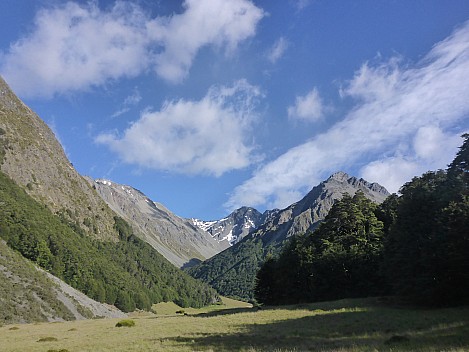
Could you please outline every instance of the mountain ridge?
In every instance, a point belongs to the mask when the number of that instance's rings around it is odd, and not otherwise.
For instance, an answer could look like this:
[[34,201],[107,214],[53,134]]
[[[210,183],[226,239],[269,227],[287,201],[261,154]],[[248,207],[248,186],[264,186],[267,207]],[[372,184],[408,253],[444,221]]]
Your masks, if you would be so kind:
[[197,227],[190,221],[174,214],[163,205],[152,200],[142,192],[128,185],[123,185],[110,180],[86,178],[110,208],[131,224],[137,235],[163,255],[167,259],[177,267],[189,266],[195,262],[205,260],[229,247],[227,243],[221,243]]

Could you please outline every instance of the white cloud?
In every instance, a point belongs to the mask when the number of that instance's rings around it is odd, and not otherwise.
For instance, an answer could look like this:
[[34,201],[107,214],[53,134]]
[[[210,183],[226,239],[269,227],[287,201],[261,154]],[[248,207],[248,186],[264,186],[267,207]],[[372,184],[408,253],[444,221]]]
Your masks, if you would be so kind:
[[422,170],[421,166],[416,161],[407,159],[403,157],[390,157],[390,158],[374,161],[365,166],[361,171],[361,176],[367,180],[384,180],[379,182],[391,192],[393,193],[397,192],[404,183],[410,181],[412,177],[428,170]]
[[129,111],[131,107],[136,105],[140,102],[142,98],[140,93],[138,89],[136,88],[135,88],[132,94],[126,97],[120,109],[113,113],[111,116],[113,118],[117,117]]
[[214,45],[220,47],[225,46],[228,51],[235,49],[240,42],[255,34],[256,25],[264,15],[263,11],[247,0],[232,0],[228,1],[222,0],[186,0],[184,4],[185,12],[180,15],[173,16],[167,21],[153,21],[149,27],[154,39],[164,42],[164,51],[156,57],[156,73],[171,82],[179,82],[186,76],[193,60],[199,49],[207,45]]
[[22,96],[50,98],[56,94],[62,94],[74,91],[83,91],[95,86],[100,86],[110,81],[127,77],[134,77],[152,68],[163,78],[172,82],[179,82],[186,76],[197,52],[205,46],[214,46],[233,50],[242,41],[255,34],[256,25],[265,13],[247,0],[186,0],[183,5],[184,12],[168,17],[151,18],[139,6],[126,1],[117,1],[109,11],[101,10],[94,1],[83,4],[68,2],[55,7],[41,10],[36,15],[32,32],[11,45],[8,51],[0,56],[0,71],[15,91]]
[[321,98],[320,98],[318,90],[315,88],[304,96],[300,96],[296,97],[295,105],[288,107],[288,117],[294,119],[298,119],[308,121],[316,121],[320,119],[324,116],[324,112],[325,108]]
[[274,44],[267,54],[267,57],[270,62],[274,64],[275,63],[283,56],[288,47],[288,42],[284,37],[280,37]]
[[124,132],[121,137],[114,133],[107,133],[99,135],[96,139],[98,143],[106,145],[118,155],[124,162],[146,168],[192,174],[208,174],[219,176],[228,171],[243,168],[251,164],[257,158],[253,153],[254,146],[248,144],[252,126],[256,119],[255,109],[257,100],[260,95],[259,89],[242,80],[237,82],[231,87],[212,87],[204,98],[199,101],[176,100],[166,102],[159,111],[147,111]]
[[[455,136],[468,130],[469,100],[466,95],[469,90],[469,21],[446,39],[438,44],[419,62],[412,66],[400,67],[399,60],[393,59],[376,66],[365,64],[343,90],[342,94],[356,98],[356,104],[342,120],[334,125],[327,131],[292,149],[256,171],[252,177],[236,188],[226,204],[229,209],[244,205],[265,205],[283,207],[288,205],[278,197],[288,192],[306,191],[333,172],[339,170],[353,168],[358,163],[362,165],[362,173],[369,176],[369,180],[387,185],[394,191],[403,177],[408,181],[411,174],[419,175],[420,171],[445,167],[457,152]],[[451,141],[439,145],[444,151],[438,151],[437,144],[445,140],[447,135]]]

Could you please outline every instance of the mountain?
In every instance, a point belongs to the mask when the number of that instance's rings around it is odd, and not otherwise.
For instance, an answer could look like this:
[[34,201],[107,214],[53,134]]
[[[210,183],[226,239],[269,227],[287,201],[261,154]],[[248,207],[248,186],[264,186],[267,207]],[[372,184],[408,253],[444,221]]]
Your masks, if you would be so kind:
[[220,220],[210,221],[204,221],[196,219],[191,219],[193,224],[209,234],[220,242],[227,241],[231,246],[244,238],[252,231],[264,223],[271,213],[271,211],[267,211],[263,214],[253,208],[247,207],[241,207],[226,217]]
[[74,223],[89,235],[94,237],[108,240],[117,238],[117,233],[114,227],[113,213],[87,182],[74,168],[66,156],[62,147],[49,127],[30,109],[18,99],[0,76],[0,170],[21,186],[36,200],[45,205],[54,213],[59,213],[69,221]]
[[161,204],[153,201],[140,191],[132,187],[101,179],[89,180],[98,193],[109,206],[113,210],[130,224],[138,236],[154,248],[172,263],[178,267],[189,266],[193,263],[202,261],[224,250],[229,246],[227,242],[214,239],[209,233],[198,228],[189,220],[178,217]]
[[[137,237],[134,230],[106,204],[89,182],[77,172],[67,158],[62,148],[52,132],[42,120],[16,97],[5,82],[0,77],[0,239],[25,258],[97,301],[113,305],[126,312],[139,308],[149,310],[152,304],[164,301],[173,301],[179,305],[197,307],[216,302],[219,298],[216,292],[206,284],[194,279],[174,266],[146,242]],[[1,270],[8,274],[14,271],[14,262],[7,261]],[[0,294],[1,306],[14,306],[14,295],[7,302]],[[7,276],[8,284],[15,284],[15,276]],[[33,296],[29,295],[25,298],[32,303]]]
[[298,233],[303,233],[314,230],[325,217],[336,199],[341,199],[344,193],[353,195],[360,189],[366,197],[377,203],[381,203],[390,194],[387,190],[378,184],[369,182],[349,175],[343,172],[337,172],[315,187],[301,200],[282,210],[272,211],[259,227],[253,230],[246,237],[223,252],[188,270],[191,275],[206,282],[216,289],[222,295],[235,297],[247,300],[253,299],[253,291],[256,273],[262,263],[268,255],[277,253],[288,238]]
[[252,232],[254,237],[263,237],[263,243],[280,242],[297,233],[303,233],[314,230],[325,217],[337,199],[341,199],[343,194],[346,193],[353,196],[359,189],[363,192],[367,198],[379,204],[385,200],[390,194],[384,187],[376,183],[370,183],[361,178],[359,179],[344,172],[340,171],[335,173],[315,187],[301,200],[278,212],[268,221]]

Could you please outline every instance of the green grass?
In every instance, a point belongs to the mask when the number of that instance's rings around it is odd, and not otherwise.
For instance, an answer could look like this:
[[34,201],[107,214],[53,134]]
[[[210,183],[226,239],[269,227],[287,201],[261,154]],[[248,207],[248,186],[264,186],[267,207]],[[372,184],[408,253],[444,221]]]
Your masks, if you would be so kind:
[[[228,310],[205,311],[198,315],[142,315],[132,317],[138,323],[131,329],[115,329],[118,319],[104,319],[58,323],[46,323],[22,325],[20,330],[11,331],[8,326],[0,327],[0,339],[3,351],[40,351],[65,349],[71,351],[247,351],[453,351],[469,351],[469,307],[450,308],[431,310],[384,306],[375,299],[362,299],[260,309],[239,307]],[[36,342],[47,337],[54,337],[58,341]]]
[[188,307],[189,308],[183,308],[172,302],[164,302],[152,305],[152,311],[159,316],[173,316],[179,314],[178,312],[182,311],[189,315],[208,314],[217,311],[225,310],[230,309],[236,309],[251,308],[252,306],[251,304],[221,296],[221,304],[212,305],[197,309]]

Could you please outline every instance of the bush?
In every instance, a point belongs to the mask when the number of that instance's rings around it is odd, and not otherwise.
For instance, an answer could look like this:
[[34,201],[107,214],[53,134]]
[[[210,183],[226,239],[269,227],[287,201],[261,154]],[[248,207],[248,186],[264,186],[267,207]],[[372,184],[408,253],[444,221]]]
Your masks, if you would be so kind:
[[49,342],[58,341],[57,338],[53,337],[45,337],[41,338],[37,341],[40,342]]
[[126,319],[119,321],[116,325],[116,327],[131,327],[135,326],[135,321],[130,319]]

